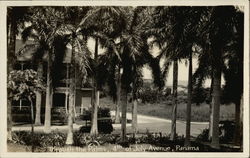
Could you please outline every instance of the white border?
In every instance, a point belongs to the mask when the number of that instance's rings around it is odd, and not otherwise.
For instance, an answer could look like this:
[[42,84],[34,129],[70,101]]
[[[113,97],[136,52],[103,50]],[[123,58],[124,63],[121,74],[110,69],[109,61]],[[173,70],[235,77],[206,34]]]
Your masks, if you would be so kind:
[[228,0],[212,0],[208,1],[204,0],[180,0],[176,1],[166,0],[158,0],[154,1],[144,0],[138,1],[128,0],[94,1],[87,1],[6,1],[0,2],[0,20],[1,28],[0,37],[2,37],[0,41],[0,61],[1,65],[0,70],[1,79],[0,81],[1,89],[0,93],[1,103],[6,103],[7,103],[6,82],[6,69],[7,69],[6,65],[7,51],[6,45],[7,41],[6,32],[6,6],[96,6],[94,5],[101,6],[110,5],[117,6],[155,6],[159,5],[178,6],[206,6],[229,5],[240,5],[245,6],[244,15],[245,28],[244,29],[244,90],[244,113],[243,117],[244,124],[243,128],[244,133],[243,142],[243,153],[227,152],[229,153],[203,152],[195,152],[191,153],[183,152],[178,153],[164,152],[155,153],[149,152],[141,153],[143,152],[110,152],[86,153],[88,152],[80,153],[82,152],[77,153],[73,152],[69,153],[22,153],[14,152],[16,153],[7,152],[6,143],[6,133],[7,129],[6,122],[6,113],[7,109],[5,104],[0,104],[0,116],[1,120],[0,137],[0,149],[1,153],[0,157],[229,157],[249,157],[249,89],[249,50],[249,2],[246,0],[240,0],[236,1]]

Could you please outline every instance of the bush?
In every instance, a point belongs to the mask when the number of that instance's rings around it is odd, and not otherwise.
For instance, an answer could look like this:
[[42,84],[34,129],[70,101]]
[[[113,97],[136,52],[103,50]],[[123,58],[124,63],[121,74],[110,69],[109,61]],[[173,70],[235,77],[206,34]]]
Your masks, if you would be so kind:
[[167,99],[165,98],[171,94],[171,89],[169,88],[164,89],[166,90],[161,90],[161,91],[157,88],[153,88],[149,86],[144,86],[140,92],[139,97],[142,101],[142,103],[154,103],[159,102]]
[[[99,133],[108,134],[112,132],[113,130],[112,121],[110,111],[110,109],[105,107],[99,107],[98,110],[98,131]],[[92,112],[92,108],[88,108],[90,109],[85,109],[83,113],[79,118],[86,121],[90,121],[92,116],[90,115],[92,115],[91,110]],[[85,133],[89,133],[90,131],[90,126],[83,126],[80,128],[80,132]]]
[[64,125],[65,124],[67,124],[68,120],[68,114],[66,112],[65,108],[61,108],[55,107],[57,108],[52,108],[51,110],[52,116],[51,121],[52,119],[52,123],[56,123]]
[[103,145],[108,143],[113,144],[117,143],[119,139],[119,135],[109,134],[98,134],[97,136],[93,136],[89,134],[83,133],[79,131],[80,132],[75,132],[73,137],[74,141],[74,145],[76,146],[80,146],[83,147],[88,145],[92,143],[92,144],[99,145]]
[[[232,142],[234,137],[235,123],[232,121],[220,121],[219,128],[219,132],[220,136],[219,134],[220,143],[228,143]],[[197,140],[198,141],[208,142],[209,140],[209,129],[205,129],[201,132],[202,133],[198,135]]]
[[235,123],[232,121],[221,121],[220,124],[219,128],[220,132],[220,139],[221,143],[228,143],[233,141],[235,128]]
[[55,147],[61,147],[65,145],[67,135],[65,133],[53,132],[49,134],[42,134],[40,137],[40,141],[41,141],[40,143],[42,147],[52,146]]
[[202,88],[194,88],[192,95],[192,102],[195,103],[197,104],[195,105],[199,105],[204,102],[209,103],[210,103],[211,99],[210,93],[210,89],[209,88],[205,88],[201,87]]
[[[28,106],[23,106],[21,109],[17,106],[13,106],[12,109],[12,118],[13,122],[14,122],[31,123],[31,118],[30,113],[31,115],[30,107]],[[66,124],[67,122],[68,117],[66,112],[65,108],[57,107],[53,107],[51,110],[51,120],[53,125],[54,123],[61,124]],[[45,111],[45,107],[41,107],[41,121],[43,124],[45,115],[44,116]],[[36,111],[35,107],[34,106],[34,115]]]
[[137,134],[135,137],[130,135],[129,137],[128,135],[128,140],[130,143],[141,144],[149,144],[159,146],[173,146],[177,144],[179,144],[179,145],[184,143],[184,137],[182,136],[176,136],[176,140],[175,141],[171,141],[170,139],[170,135],[169,134],[157,133],[149,133],[147,130],[146,134]]
[[[65,145],[65,143],[67,135],[64,133],[57,132],[53,132],[48,134],[44,133],[34,133],[32,136],[32,133],[28,131],[21,131],[17,132],[13,132],[13,142],[18,144],[27,145],[32,145],[32,140],[35,147],[46,147],[50,146],[55,147],[61,147]],[[31,139],[32,138],[34,139]]]
[[197,136],[196,140],[198,141],[207,142],[209,141],[209,129],[205,129]]

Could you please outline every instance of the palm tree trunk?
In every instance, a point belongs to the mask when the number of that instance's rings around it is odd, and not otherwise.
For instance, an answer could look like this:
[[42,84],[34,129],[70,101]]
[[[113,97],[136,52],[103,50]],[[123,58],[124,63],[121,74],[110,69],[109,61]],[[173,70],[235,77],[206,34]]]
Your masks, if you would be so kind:
[[51,81],[52,83],[51,78],[51,54],[52,53],[48,52],[48,56],[47,73],[47,79],[46,96],[46,100],[45,111],[45,115],[44,132],[46,133],[50,133],[51,131],[51,112],[52,104],[51,106],[52,100],[52,88]]
[[[212,125],[213,121],[212,112],[212,105],[214,100],[212,99],[209,105],[209,113],[210,117],[209,122],[209,138],[208,138],[210,142],[212,139]],[[214,78],[213,80],[213,75],[211,76],[212,80],[211,78],[210,92],[210,96],[212,96],[213,88]]]
[[73,76],[71,79],[70,87],[69,98],[69,102],[68,117],[68,130],[66,142],[67,145],[72,145],[73,143],[73,115],[74,111],[73,107],[74,99],[74,85]]
[[76,81],[76,72],[75,57],[75,53],[74,48],[75,50],[74,43],[73,41],[72,44],[72,57],[71,62],[73,71],[70,71],[73,73],[70,73],[70,79],[69,94],[68,117],[68,130],[66,142],[67,145],[72,145],[73,143],[73,131],[74,109],[75,97]]
[[175,140],[176,136],[176,123],[177,107],[177,94],[178,78],[178,61],[179,60],[175,59],[173,65],[173,92],[172,96],[173,94],[172,107],[172,116],[171,129],[171,133],[170,140]]
[[122,101],[123,102],[122,105],[122,114],[121,118],[122,116],[121,121],[121,141],[124,142],[126,141],[126,130],[127,116],[126,118],[127,110],[127,106],[128,102],[127,95],[128,95],[126,91],[125,93],[125,89],[123,93],[121,96],[123,96]]
[[[40,91],[36,91],[36,114],[35,121],[35,125],[41,125],[41,109],[42,93]],[[38,66],[38,70],[37,70],[39,78],[42,78],[43,74],[43,66],[41,61]]]
[[244,101],[243,103],[243,98],[241,95],[241,101],[240,105],[241,103],[240,110],[240,128],[239,126],[240,130],[239,132],[240,134],[239,133],[240,141],[240,146],[242,150],[242,148],[243,142],[242,144],[243,140],[242,141],[243,137],[243,105]]
[[66,63],[66,85],[65,100],[65,110],[67,115],[68,113],[68,104],[69,100],[68,102],[69,98],[69,88],[68,90],[69,86],[69,82],[68,84],[69,78],[69,65],[70,64]]
[[97,123],[98,115],[98,111],[97,107],[98,108],[97,104],[98,104],[97,98],[99,97],[99,90],[98,92],[95,88],[94,92],[95,90],[94,94],[95,94],[94,98],[95,96],[94,102],[94,106],[91,108],[93,108],[92,110],[92,114],[91,129],[90,134],[93,135],[99,134],[98,133],[98,127]]
[[116,99],[116,106],[115,119],[115,123],[120,123],[121,120],[120,115],[120,102],[121,88],[121,79],[120,72],[120,68],[119,66],[117,73],[118,74],[117,77],[117,84]]
[[74,115],[73,116],[74,121],[77,115],[76,110],[76,85],[77,87],[76,82],[76,65],[74,61],[74,78],[73,82],[74,86],[73,99],[73,110],[74,114],[73,112]]
[[40,124],[41,126],[41,106],[42,96],[41,92],[37,91],[35,92],[36,96],[36,112],[35,121],[35,125],[39,126]]
[[185,146],[190,146],[190,137],[191,121],[191,113],[192,97],[192,51],[190,51],[189,58],[189,67],[188,82],[188,100],[187,107],[186,122],[186,131]]
[[[8,48],[7,65],[8,66],[7,71],[8,75],[13,69],[13,64],[14,64],[16,59],[15,58],[15,50],[16,38],[17,24],[15,20],[10,19],[8,27]],[[8,140],[12,140],[12,131],[11,133],[12,127],[12,102],[10,98],[11,98],[11,94],[8,92],[7,110],[7,138]],[[15,15],[10,15],[10,17],[13,17]]]
[[[97,88],[97,71],[94,73],[96,73],[94,77],[94,101],[92,107],[92,112],[91,129],[90,134],[94,135],[98,134],[98,126],[97,121],[98,117],[97,119],[98,112],[99,96],[99,92]],[[98,60],[98,38],[96,38],[95,41],[95,52],[94,56],[96,64],[97,64]]]
[[[12,100],[8,99],[7,104],[7,115],[8,113],[7,120],[7,140],[12,140],[12,114],[11,116],[12,111],[11,113],[12,107],[11,109],[12,106],[11,101]],[[10,93],[9,96],[10,98]]]
[[212,139],[211,146],[215,148],[220,148],[219,143],[219,127],[220,109],[220,105],[221,87],[221,65],[222,61],[221,56],[221,51],[218,51],[216,55],[216,58],[214,64],[215,68],[213,73],[214,77],[213,92],[213,96],[212,94],[213,99],[212,108],[212,114],[213,118],[212,123]]
[[136,134],[138,129],[137,120],[137,107],[138,103],[137,105],[137,99],[135,98],[133,98],[132,111],[132,125],[133,133]]
[[34,152],[34,141],[33,137],[34,133],[34,113],[33,102],[31,98],[32,97],[28,97],[28,98],[30,102],[31,116],[31,136],[32,150],[30,151]]
[[241,126],[240,128],[241,120],[240,122],[241,108],[241,102],[240,97],[237,103],[235,103],[235,126],[234,137],[234,141],[235,145],[240,145],[241,141],[240,138],[241,140],[240,136]]

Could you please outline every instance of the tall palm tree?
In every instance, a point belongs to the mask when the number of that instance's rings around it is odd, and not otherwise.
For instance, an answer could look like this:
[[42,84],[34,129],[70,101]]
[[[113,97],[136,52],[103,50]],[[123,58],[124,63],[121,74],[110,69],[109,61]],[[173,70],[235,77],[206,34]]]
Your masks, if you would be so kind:
[[61,12],[52,7],[33,7],[32,9],[33,13],[30,17],[31,26],[28,26],[23,32],[23,37],[24,41],[28,40],[28,38],[32,38],[34,41],[30,44],[26,44],[24,47],[23,52],[28,49],[35,48],[36,48],[36,50],[35,57],[39,57],[36,59],[42,59],[45,54],[47,57],[47,78],[46,97],[45,116],[45,120],[44,131],[48,134],[51,130],[50,125],[51,127],[51,118],[52,96],[52,79],[51,75],[52,63],[53,59],[52,58],[52,54],[54,54],[53,42],[56,35],[61,28],[63,20],[61,16]]
[[116,73],[117,72],[116,87],[117,87],[116,90],[116,104],[115,119],[115,123],[120,123],[121,120],[120,115],[120,102],[121,86],[121,78],[120,65],[118,65],[117,69]]
[[69,74],[70,76],[69,96],[68,123],[68,131],[67,135],[66,144],[71,145],[73,144],[73,125],[75,114],[75,106],[76,88],[77,84],[76,83],[76,73],[79,72],[81,76],[81,77],[85,78],[87,74],[87,70],[85,69],[89,66],[88,65],[87,57],[90,53],[87,47],[86,35],[81,32],[80,31],[79,25],[82,19],[86,14],[89,8],[87,7],[64,7],[60,9],[62,9],[64,18],[64,24],[62,33],[65,49],[67,44],[70,44],[71,46],[72,53],[71,58],[71,70]]
[[[28,12],[28,7],[8,7],[7,10],[7,49],[8,53],[7,58],[7,64],[8,66],[7,73],[11,72],[16,61],[15,53],[16,37],[18,33],[18,29],[19,27],[23,27],[24,23],[24,22],[28,20],[27,16],[31,13]],[[7,138],[10,140],[12,140],[12,136],[11,132],[12,124],[11,105],[12,104],[10,99],[7,99]],[[8,98],[11,98],[12,94],[8,90]]]
[[193,84],[192,77],[193,79],[192,66],[192,59],[193,55],[195,52],[199,52],[199,47],[196,45],[199,40],[197,31],[201,24],[201,18],[203,15],[204,9],[201,7],[186,7],[182,9],[182,13],[185,18],[183,31],[181,41],[182,45],[182,49],[184,49],[180,51],[183,53],[183,57],[188,59],[189,64],[188,77],[188,93],[187,104],[186,123],[186,130],[185,145],[188,146],[190,145],[190,140],[191,120],[191,115],[192,95]]
[[243,92],[243,37],[244,39],[243,30],[243,20],[243,13],[235,8],[234,9],[230,8],[233,10],[228,10],[232,12],[231,18],[233,19],[229,24],[231,28],[230,32],[231,30],[232,36],[230,40],[229,38],[229,42],[224,49],[223,58],[222,56],[224,63],[223,61],[224,66],[222,68],[222,73],[224,74],[225,84],[222,90],[222,99],[223,103],[234,103],[235,105],[235,124],[234,139],[234,143],[237,145],[241,145],[242,140],[242,136],[241,131],[243,130],[242,127],[242,120],[240,120],[241,111],[240,110],[242,105],[241,104],[241,100]]
[[[43,92],[39,91],[34,92],[37,94],[35,94],[36,96],[36,106],[35,104],[36,108],[35,121],[35,125],[41,125],[41,109],[42,97],[42,93]],[[43,78],[43,63],[41,62],[39,63],[38,64],[37,72],[38,74],[38,78],[41,79]]]
[[[124,11],[121,8],[123,7],[92,7],[87,14],[80,24],[81,28],[82,26],[82,31],[86,33],[87,31],[85,30],[88,30],[90,36],[92,36],[95,40],[95,49],[94,56],[96,65],[98,65],[98,47],[99,43],[105,47],[107,48],[107,44],[106,42],[111,40],[106,40],[109,39],[116,39],[118,30],[122,28],[123,18]],[[94,88],[94,101],[92,107],[92,111],[91,130],[91,134],[96,134],[98,133],[97,124],[97,108],[99,105],[99,91],[97,83],[97,77],[98,75],[96,70],[94,73],[94,84],[93,82]],[[110,42],[112,43],[108,42],[108,46],[110,44],[114,45],[114,41]],[[107,36],[107,38],[104,37]]]
[[[117,42],[113,41],[116,39],[109,36],[110,40],[106,40],[109,43],[108,45],[106,41],[105,47],[109,48],[101,57],[102,65],[102,69],[109,64],[107,72],[110,72],[109,75],[111,79],[107,79],[111,90],[111,94],[114,98],[119,104],[119,95],[121,99],[122,111],[122,134],[121,132],[122,141],[126,141],[126,117],[128,100],[128,93],[132,92],[134,105],[138,102],[136,99],[139,88],[138,81],[136,81],[137,75],[141,70],[140,69],[145,62],[146,62],[143,56],[147,53],[147,57],[153,57],[148,54],[147,49],[145,49],[145,54],[144,53],[142,48],[146,45],[147,38],[143,38],[142,35],[146,28],[148,21],[145,17],[146,12],[144,12],[145,8],[143,7],[139,7],[135,8],[122,8],[127,10],[126,14],[122,13],[127,17],[127,22],[124,28],[119,32],[118,30]],[[134,106],[133,118],[133,127],[135,132],[137,127],[136,118],[136,107]],[[107,63],[107,59],[109,59],[110,63]]]
[[183,33],[185,26],[185,7],[156,7],[153,14],[154,24],[152,31],[153,36],[155,37],[155,41],[159,46],[162,50],[159,56],[159,58],[165,58],[165,63],[163,69],[163,74],[165,78],[168,73],[168,70],[171,64],[172,61],[173,63],[173,80],[172,101],[172,116],[171,131],[171,135],[170,139],[175,141],[176,135],[176,127],[177,105],[177,97],[178,75],[178,61],[186,56],[182,49],[183,47],[187,48],[182,44],[184,43],[182,39],[183,37]]
[[219,148],[219,118],[221,90],[221,76],[225,62],[228,52],[227,48],[231,45],[235,32],[235,18],[236,8],[231,6],[227,7],[212,7],[208,9],[208,16],[204,23],[205,25],[204,29],[201,31],[203,35],[204,42],[211,43],[211,51],[209,55],[211,58],[211,65],[213,72],[212,76],[213,80],[212,105],[212,120],[211,124],[212,134],[212,141],[211,145],[216,148]]
[[135,7],[137,8],[132,8],[128,11],[127,16],[127,23],[125,28],[122,32],[120,41],[119,46],[121,54],[121,58],[123,71],[122,76],[122,89],[123,93],[122,112],[122,120],[121,131],[122,131],[121,135],[122,141],[126,141],[126,117],[128,100],[128,93],[132,92],[132,103],[133,101],[132,107],[133,111],[132,112],[132,126],[134,134],[137,132],[137,102],[138,92],[142,84],[142,77],[141,73],[142,67],[151,56],[148,51],[147,42],[146,30],[148,29],[150,23],[150,19],[148,18],[149,12],[148,8],[144,7]]

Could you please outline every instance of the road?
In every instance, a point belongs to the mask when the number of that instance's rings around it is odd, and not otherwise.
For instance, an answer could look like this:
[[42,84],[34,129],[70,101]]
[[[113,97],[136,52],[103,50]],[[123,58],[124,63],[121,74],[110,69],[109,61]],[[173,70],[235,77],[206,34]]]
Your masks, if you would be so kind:
[[[171,132],[171,120],[148,116],[138,114],[138,131],[141,133],[148,131],[149,132],[156,132],[167,133],[167,134]],[[191,125],[191,135],[195,137],[199,134],[200,134],[203,129],[208,128],[209,125],[208,122],[192,122]],[[185,122],[183,121],[177,121],[177,126],[176,131],[178,135],[185,135]],[[13,126],[12,129],[13,131],[26,130],[31,130],[31,127],[26,125],[21,125],[23,126]],[[52,126],[51,128],[52,130],[67,131],[68,126],[66,125],[62,125],[64,126]],[[34,126],[34,131],[38,132],[42,132],[44,127],[42,126]],[[118,124],[113,124],[113,126],[115,130],[115,132],[118,132],[122,125]],[[127,125],[127,132],[131,132],[132,130],[131,125],[129,122]],[[82,125],[74,124],[73,126],[74,130],[78,130],[81,126]],[[127,113],[127,119],[131,120],[131,113]],[[114,111],[112,111],[110,115],[114,115]]]
[[[151,132],[155,132],[170,133],[171,131],[171,120],[165,119],[149,116],[142,115],[138,115],[138,131],[140,132],[144,132],[148,131]],[[195,137],[199,135],[202,131],[203,129],[208,128],[209,124],[208,122],[191,122],[191,135]],[[185,132],[186,126],[185,121],[177,121],[176,130],[176,131],[178,134],[179,135],[184,135],[185,137]],[[131,124],[127,124],[127,128],[128,132],[131,131],[132,131]],[[115,124],[112,126],[116,129],[120,129],[120,124]],[[131,120],[132,116],[131,113],[128,113],[126,118]],[[114,112],[111,112],[111,115],[114,115]]]

